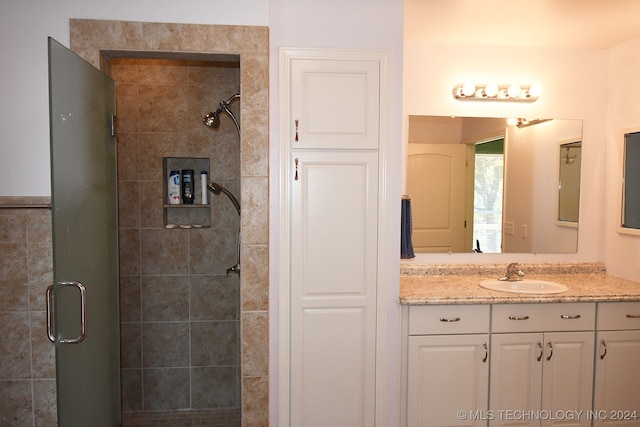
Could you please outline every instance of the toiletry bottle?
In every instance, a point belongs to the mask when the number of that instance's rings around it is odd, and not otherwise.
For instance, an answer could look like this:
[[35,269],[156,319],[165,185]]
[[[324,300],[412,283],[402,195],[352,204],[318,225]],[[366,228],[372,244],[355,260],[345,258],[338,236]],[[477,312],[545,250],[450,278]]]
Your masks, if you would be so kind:
[[208,202],[208,187],[207,189],[208,181],[208,176],[207,171],[201,171],[201,203],[205,206]]
[[194,171],[190,169],[185,169],[181,171],[182,177],[182,200],[183,204],[193,204],[194,200]]
[[168,204],[181,204],[180,179],[180,172],[177,170],[172,170],[169,175],[168,182],[167,180],[168,188]]

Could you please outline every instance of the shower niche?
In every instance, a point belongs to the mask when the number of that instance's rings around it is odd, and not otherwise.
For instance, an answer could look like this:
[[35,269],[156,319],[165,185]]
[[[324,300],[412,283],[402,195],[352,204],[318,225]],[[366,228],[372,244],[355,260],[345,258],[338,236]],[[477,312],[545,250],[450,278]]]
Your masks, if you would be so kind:
[[[164,222],[165,228],[202,228],[211,226],[211,206],[209,202],[210,198],[206,186],[201,183],[201,172],[205,171],[208,178],[210,175],[210,158],[202,158],[165,157],[163,161],[164,189],[164,202],[163,206]],[[169,194],[169,190],[170,176],[172,171],[178,171],[179,173],[184,170],[192,170],[193,200],[192,204],[183,203],[181,197],[179,205],[170,203]],[[178,194],[182,195],[182,180],[180,179],[180,184]]]

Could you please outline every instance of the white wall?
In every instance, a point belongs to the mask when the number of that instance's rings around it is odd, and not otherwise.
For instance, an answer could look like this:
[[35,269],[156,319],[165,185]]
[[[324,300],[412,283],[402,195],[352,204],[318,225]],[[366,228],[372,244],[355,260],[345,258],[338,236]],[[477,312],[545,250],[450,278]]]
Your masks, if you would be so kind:
[[[604,198],[605,119],[606,115],[608,51],[593,49],[562,49],[430,44],[410,41],[405,43],[404,66],[404,121],[405,129],[408,115],[437,115],[511,117],[548,117],[583,120],[583,168],[584,172],[581,198],[580,227],[584,232],[580,233],[577,253],[561,255],[505,254],[420,254],[408,263],[480,263],[604,261],[604,235],[602,230]],[[537,83],[542,84],[543,92],[539,100],[534,103],[512,103],[459,101],[454,99],[451,92],[454,85],[468,81],[479,83],[495,82],[499,84],[518,83],[523,85]],[[403,141],[408,139],[404,130]]]
[[69,47],[69,18],[126,20],[132,21],[216,24],[268,25],[269,0],[245,0],[240,4],[224,0],[188,0],[179,3],[167,0],[115,0],[107,2],[92,0],[69,0],[61,1],[31,0],[27,1],[4,1],[0,15],[0,50],[4,58],[0,62],[0,93],[3,97],[0,101],[0,167],[3,172],[3,178],[0,182],[0,196],[50,196],[48,79],[47,74],[47,37],[50,36]]
[[609,273],[640,282],[640,236],[627,235],[618,233],[618,227],[620,223],[621,181],[623,138],[623,133],[630,130],[640,131],[640,73],[640,39],[636,39],[612,49],[609,62],[610,73],[607,86],[609,92],[606,143],[607,150],[606,157],[606,176],[604,205],[606,209],[603,224],[605,232],[605,261]]

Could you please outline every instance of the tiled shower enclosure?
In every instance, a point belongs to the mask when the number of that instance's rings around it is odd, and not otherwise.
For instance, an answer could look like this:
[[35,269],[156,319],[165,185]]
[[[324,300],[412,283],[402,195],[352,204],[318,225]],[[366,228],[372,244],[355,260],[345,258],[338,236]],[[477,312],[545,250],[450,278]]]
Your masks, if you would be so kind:
[[[210,227],[194,228],[166,228],[164,210],[173,208],[167,206],[165,158],[181,158],[184,164],[202,165],[201,159],[208,159],[210,178],[240,197],[240,137],[231,119],[222,116],[220,129],[213,130],[201,124],[203,116],[218,107],[219,102],[240,91],[240,60],[186,57],[167,57],[153,58],[110,58],[109,73],[116,82],[117,117],[121,314],[121,353],[123,412],[193,409],[241,408],[240,356],[239,275],[226,275],[226,270],[237,262],[237,243],[240,218],[227,197],[209,194],[209,205],[200,206],[200,186],[194,205],[180,210],[176,222],[183,226],[192,225],[193,212],[210,214]],[[229,106],[238,118],[240,101]],[[200,170],[195,170],[198,186]]]

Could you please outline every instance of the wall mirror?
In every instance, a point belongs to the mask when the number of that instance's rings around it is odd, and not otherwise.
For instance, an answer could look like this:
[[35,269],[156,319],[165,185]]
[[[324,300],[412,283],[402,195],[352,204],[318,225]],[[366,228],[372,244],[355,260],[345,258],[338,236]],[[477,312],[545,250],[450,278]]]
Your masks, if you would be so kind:
[[[406,194],[411,197],[414,252],[420,253],[576,253],[578,237],[578,214],[572,211],[572,221],[559,221],[560,198],[559,189],[561,156],[567,153],[558,148],[563,144],[576,143],[582,140],[582,120],[522,119],[428,116],[409,116],[407,175]],[[579,209],[579,190],[572,197],[572,209]],[[569,154],[572,159],[578,148],[572,146]],[[578,170],[574,178],[579,189],[580,175]]]
[[624,134],[623,180],[622,199],[622,212],[621,231],[636,235],[636,231],[640,230],[640,132],[634,132]]

